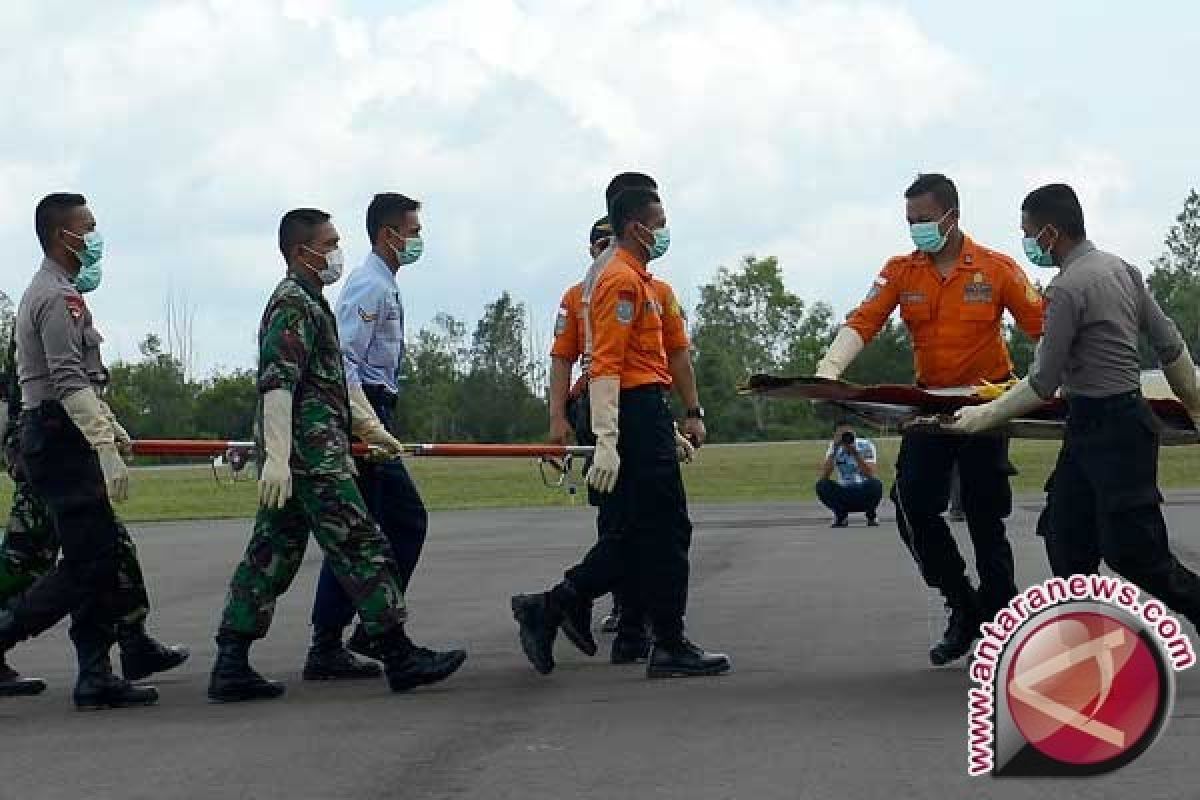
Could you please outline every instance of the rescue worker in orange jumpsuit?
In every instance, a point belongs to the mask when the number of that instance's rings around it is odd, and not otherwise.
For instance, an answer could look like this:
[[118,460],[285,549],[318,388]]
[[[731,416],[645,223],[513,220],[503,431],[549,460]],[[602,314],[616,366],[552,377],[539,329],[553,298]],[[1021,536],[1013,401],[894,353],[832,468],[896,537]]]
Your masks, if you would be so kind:
[[[1043,300],[1020,267],[1011,258],[978,244],[960,230],[958,191],[951,180],[940,174],[923,174],[905,191],[907,218],[916,251],[889,259],[858,308],[851,313],[816,370],[816,376],[837,380],[898,306],[913,343],[917,386],[933,389],[1006,381],[1013,376],[1013,366],[1002,335],[1002,313],[1009,310],[1019,327],[1033,339],[1042,336]],[[929,652],[932,664],[943,665],[964,656],[979,633],[979,624],[1006,605],[1017,592],[1012,551],[1003,520],[1011,513],[1012,495],[1009,477],[1016,473],[1008,459],[1008,439],[1002,435],[973,437],[911,430],[903,434],[891,496],[896,505],[898,528],[927,585],[942,592],[950,613],[945,635]],[[963,509],[974,548],[979,587],[976,591],[967,577],[965,563],[943,517],[948,505],[952,470],[958,466]]]
[[[550,393],[551,443],[565,444],[573,432],[580,444],[595,445],[586,414],[588,406],[583,396],[586,385],[586,374],[570,387],[571,368],[582,358],[586,338],[585,307],[582,301],[584,285],[580,282],[568,289],[561,300],[555,323],[555,334],[551,354]],[[654,277],[654,288],[662,311],[663,338],[673,385],[687,410],[683,431],[695,447],[702,446],[706,436],[683,313],[671,287],[665,282]],[[601,631],[618,634],[613,640],[610,659],[613,664],[625,664],[646,660],[650,645],[645,633],[646,624],[644,607],[635,593],[627,592],[623,586],[613,589],[613,612],[602,622]],[[613,231],[606,215],[594,223],[589,234],[590,253],[594,260],[610,246]],[[607,515],[597,514],[598,537],[621,536],[621,532],[613,530]],[[589,488],[589,503],[600,508],[600,494]]]
[[691,530],[679,461],[692,447],[676,429],[666,397],[672,380],[663,335],[663,315],[647,265],[665,253],[670,243],[665,213],[658,194],[642,187],[621,191],[610,203],[610,216],[617,246],[598,270],[588,298],[587,324],[590,334],[589,421],[597,446],[587,477],[589,485],[601,494],[601,511],[629,542],[624,548],[611,536],[601,537],[580,564],[568,571],[563,581],[546,592],[516,596],[511,600],[523,650],[535,668],[544,675],[554,669],[553,642],[559,628],[586,655],[597,651],[590,632],[591,599],[606,593],[628,577],[644,604],[655,635],[647,666],[647,678],[722,674],[732,666],[727,656],[705,652],[684,637]]

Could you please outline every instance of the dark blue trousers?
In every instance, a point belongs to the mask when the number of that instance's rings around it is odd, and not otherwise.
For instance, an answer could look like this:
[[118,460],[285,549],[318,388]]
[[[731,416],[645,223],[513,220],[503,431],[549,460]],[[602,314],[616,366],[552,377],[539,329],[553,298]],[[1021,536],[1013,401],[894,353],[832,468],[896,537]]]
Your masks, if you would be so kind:
[[[400,587],[405,592],[419,559],[426,535],[428,515],[418,491],[402,461],[372,463],[359,460],[356,465],[359,472],[356,481],[372,516],[381,529],[390,545]],[[311,620],[315,627],[344,629],[355,616],[355,607],[326,562],[320,571]],[[364,386],[364,391],[384,426],[390,425],[396,397],[379,386]]]

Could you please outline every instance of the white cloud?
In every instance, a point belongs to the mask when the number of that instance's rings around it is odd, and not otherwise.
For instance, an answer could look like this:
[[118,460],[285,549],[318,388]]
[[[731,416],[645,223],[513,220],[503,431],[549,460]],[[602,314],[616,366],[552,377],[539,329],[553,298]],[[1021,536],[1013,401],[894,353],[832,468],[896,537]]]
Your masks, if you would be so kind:
[[[665,268],[684,297],[717,266],[750,251],[780,256],[793,287],[809,300],[827,297],[840,307],[856,299],[876,268],[904,239],[899,192],[916,168],[941,158],[1012,180],[1033,178],[1047,161],[1022,157],[1029,170],[1008,168],[1008,139],[1049,141],[1043,152],[1063,152],[1059,134],[1022,120],[1018,107],[1005,111],[1007,130],[989,132],[983,114],[998,96],[964,46],[931,37],[899,4],[836,2],[454,0],[364,8],[338,0],[183,0],[169,4],[109,3],[81,10],[67,27],[54,4],[24,3],[6,17],[8,47],[0,56],[0,89],[9,112],[0,134],[0,248],[37,260],[29,219],[38,195],[69,186],[88,194],[111,246],[112,264],[96,302],[115,354],[133,355],[141,333],[161,327],[161,300],[169,284],[188,291],[199,306],[197,351],[201,363],[248,364],[262,302],[283,269],[274,245],[278,216],[290,206],[314,205],[334,211],[353,263],[366,252],[361,217],[373,191],[402,190],[425,201],[427,257],[401,279],[412,321],[426,320],[442,309],[468,319],[506,287],[548,321],[561,290],[582,268],[586,227],[602,209],[602,186],[615,170],[643,167],[662,182],[676,242]],[[1083,142],[1077,171],[1105,203],[1131,189],[1130,168]],[[6,273],[2,289],[19,293],[24,272]],[[966,132],[971,154],[946,144]],[[1010,220],[1013,190],[1006,187],[1002,220]]]

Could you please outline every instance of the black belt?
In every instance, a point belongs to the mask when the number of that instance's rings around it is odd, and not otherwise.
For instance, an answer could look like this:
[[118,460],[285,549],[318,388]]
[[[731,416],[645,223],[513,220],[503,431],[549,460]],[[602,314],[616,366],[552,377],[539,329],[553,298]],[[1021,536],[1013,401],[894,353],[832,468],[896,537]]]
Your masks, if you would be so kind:
[[385,386],[378,384],[363,384],[362,388],[365,394],[371,402],[379,404],[391,404],[395,402],[399,394],[390,390]]
[[1142,399],[1142,393],[1140,389],[1135,389],[1130,391],[1102,397],[1073,396],[1069,395],[1065,398],[1070,413],[1085,416],[1095,416],[1107,414],[1139,403]]

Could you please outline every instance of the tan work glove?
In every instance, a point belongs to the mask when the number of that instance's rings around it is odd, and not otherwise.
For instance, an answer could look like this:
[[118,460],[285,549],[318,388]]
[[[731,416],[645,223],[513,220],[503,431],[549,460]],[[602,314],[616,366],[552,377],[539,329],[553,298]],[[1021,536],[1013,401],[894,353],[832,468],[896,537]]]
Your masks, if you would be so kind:
[[696,449],[689,439],[683,435],[676,424],[674,428],[675,446],[677,458],[680,463],[688,463],[692,462],[695,456]]
[[839,380],[842,374],[864,348],[865,344],[862,338],[855,329],[842,325],[825,355],[818,364],[814,376],[831,380]]
[[348,390],[351,413],[352,433],[369,446],[379,448],[387,456],[394,458],[403,455],[403,445],[389,433],[379,419],[360,385],[352,385]]
[[293,396],[287,389],[274,389],[263,395],[263,419],[262,428],[265,456],[258,483],[260,505],[267,509],[278,509],[283,507],[292,496],[292,474],[290,468],[290,459],[292,447]]
[[619,474],[620,458],[617,451],[620,379],[615,377],[592,378],[589,389],[590,399],[591,424],[596,441],[592,464],[587,475],[588,484],[598,492],[609,493],[614,489]]
[[104,406],[91,387],[74,392],[63,399],[62,404],[68,415],[84,437],[97,453],[109,498],[114,502],[122,502],[128,498],[129,478],[128,470],[116,447],[113,426],[104,412]]
[[1169,365],[1163,365],[1163,373],[1172,391],[1185,407],[1191,417],[1195,427],[1200,431],[1200,389],[1197,384],[1196,368],[1186,345],[1177,359]]
[[970,434],[977,434],[999,426],[1014,418],[1040,407],[1044,402],[1032,387],[1027,378],[1023,378],[997,398],[981,405],[963,407],[956,412],[953,422],[940,426],[946,430],[957,433]]
[[108,404],[104,401],[100,399],[100,404],[105,415],[113,429],[114,442],[118,450],[125,459],[131,458],[133,454],[132,439],[128,433],[119,422]]

